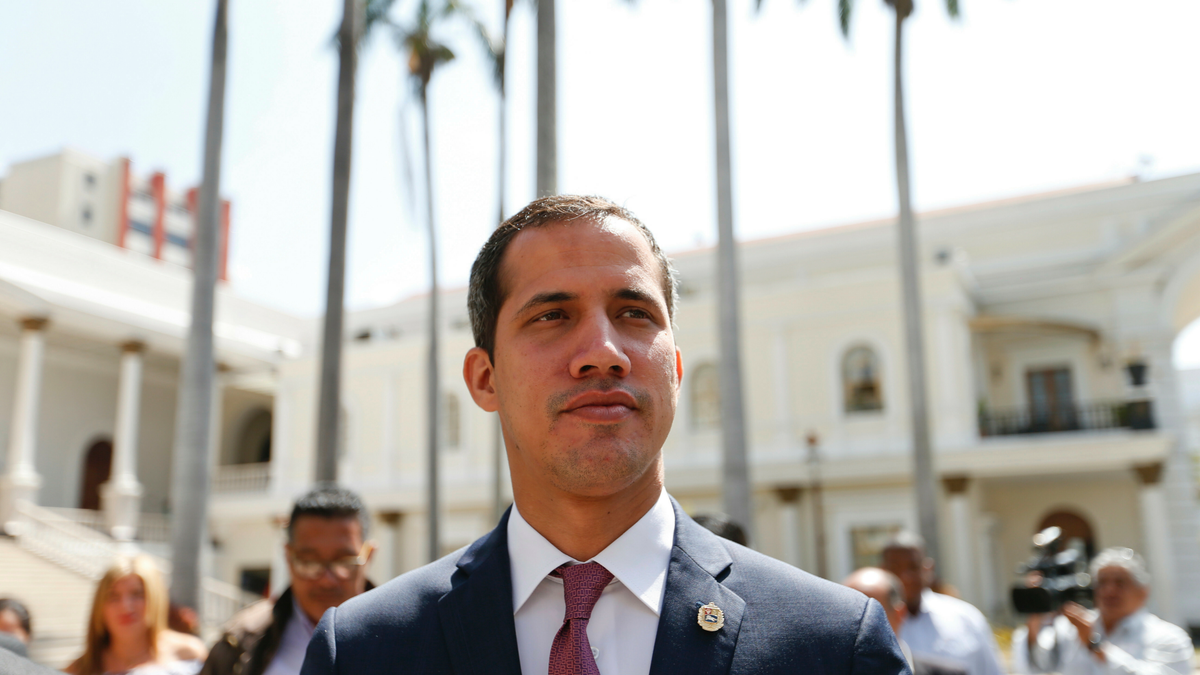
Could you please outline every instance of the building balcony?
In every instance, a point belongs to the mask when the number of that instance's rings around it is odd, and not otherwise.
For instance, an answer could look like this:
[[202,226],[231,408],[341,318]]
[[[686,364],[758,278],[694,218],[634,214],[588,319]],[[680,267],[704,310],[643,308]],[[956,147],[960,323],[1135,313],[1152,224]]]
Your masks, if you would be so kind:
[[1132,401],[1096,401],[1053,405],[1031,405],[999,409],[981,409],[979,413],[979,431],[981,437],[1009,436],[1013,435],[1121,429],[1143,430],[1156,428],[1151,401],[1147,400]]
[[270,462],[259,462],[246,464],[224,465],[216,467],[212,483],[212,493],[222,495],[261,495],[267,493],[270,482]]

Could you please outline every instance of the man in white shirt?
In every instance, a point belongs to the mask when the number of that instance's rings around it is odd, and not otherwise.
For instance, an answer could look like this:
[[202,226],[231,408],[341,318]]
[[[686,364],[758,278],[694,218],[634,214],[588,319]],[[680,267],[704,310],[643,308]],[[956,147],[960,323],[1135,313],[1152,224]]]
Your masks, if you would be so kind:
[[325,613],[310,643],[302,673],[507,673],[513,675],[643,675],[647,673],[794,673],[907,675],[908,670],[879,605],[854,592],[720,538],[693,522],[665,492],[662,447],[673,421],[684,367],[672,332],[678,280],[648,229],[627,210],[601,198],[561,195],[536,200],[494,231],[472,267],[468,302],[476,346],[465,355],[464,379],[477,405],[498,412],[508,455],[515,504],[494,531],[464,549]]
[[1149,576],[1142,557],[1129,548],[1109,548],[1098,554],[1091,564],[1096,613],[1072,602],[1063,604],[1061,615],[1054,618],[1050,628],[1041,629],[1031,642],[1026,628],[1013,632],[1014,669],[1018,674],[1055,671],[1068,675],[1191,675],[1194,651],[1191,640],[1184,630],[1149,613],[1145,608],[1149,593]]
[[929,587],[933,579],[934,561],[925,555],[923,539],[910,532],[900,532],[884,546],[881,567],[901,579],[909,615],[898,634],[916,657],[928,657],[957,665],[971,675],[1003,675],[996,643],[990,626],[980,611],[968,603],[953,597],[933,592]]

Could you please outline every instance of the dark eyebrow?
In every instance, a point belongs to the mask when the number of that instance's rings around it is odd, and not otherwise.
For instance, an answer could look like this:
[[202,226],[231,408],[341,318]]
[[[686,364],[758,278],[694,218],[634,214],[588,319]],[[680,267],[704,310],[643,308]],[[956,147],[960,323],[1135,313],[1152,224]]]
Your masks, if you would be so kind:
[[516,316],[521,316],[531,309],[540,305],[573,301],[579,299],[577,294],[561,291],[551,291],[537,294],[531,298],[516,312]]
[[623,288],[612,294],[615,298],[640,302],[652,305],[657,305],[656,298],[651,294],[641,290],[633,288]]

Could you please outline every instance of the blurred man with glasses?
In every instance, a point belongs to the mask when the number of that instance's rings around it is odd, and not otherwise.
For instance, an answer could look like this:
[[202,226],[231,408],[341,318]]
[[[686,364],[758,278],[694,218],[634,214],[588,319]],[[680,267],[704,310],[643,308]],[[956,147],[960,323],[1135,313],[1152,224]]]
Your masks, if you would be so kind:
[[330,485],[319,485],[295,502],[287,527],[288,539],[285,549],[292,584],[275,601],[265,600],[244,610],[232,619],[223,637],[214,645],[201,675],[297,675],[303,662],[306,648],[315,626],[325,611],[373,587],[366,576],[366,569],[375,547],[366,539],[369,529],[368,513],[360,498],[350,490]]

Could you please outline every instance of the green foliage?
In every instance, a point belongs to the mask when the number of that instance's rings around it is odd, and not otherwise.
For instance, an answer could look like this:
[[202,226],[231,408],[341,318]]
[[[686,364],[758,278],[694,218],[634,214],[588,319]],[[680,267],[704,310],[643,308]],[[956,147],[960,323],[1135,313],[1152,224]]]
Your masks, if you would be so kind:
[[383,30],[390,32],[397,47],[405,56],[408,72],[419,95],[424,98],[434,72],[440,65],[450,62],[455,58],[454,50],[434,37],[434,33],[443,22],[454,20],[465,20],[472,26],[474,35],[480,40],[493,63],[497,76],[503,72],[503,45],[494,44],[483,24],[477,19],[469,6],[459,0],[442,0],[436,3],[429,0],[422,0],[417,4],[413,20],[407,23],[394,20],[391,15],[396,0],[365,0],[363,28],[360,44],[376,32]]

